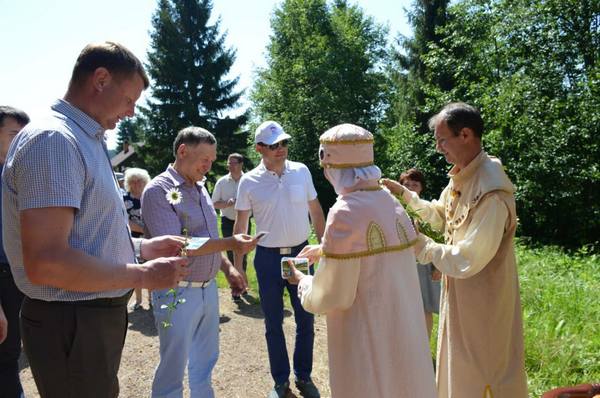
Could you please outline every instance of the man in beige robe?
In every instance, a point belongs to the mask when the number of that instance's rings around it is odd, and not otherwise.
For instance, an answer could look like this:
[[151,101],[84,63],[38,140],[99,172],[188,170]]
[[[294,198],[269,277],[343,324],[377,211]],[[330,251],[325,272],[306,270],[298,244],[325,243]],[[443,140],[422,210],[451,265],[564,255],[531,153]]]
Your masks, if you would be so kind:
[[420,233],[415,249],[419,263],[432,263],[444,274],[440,313],[436,378],[439,398],[527,398],[527,388],[524,361],[523,333],[518,279],[513,241],[517,224],[513,185],[506,175],[499,160],[486,154],[482,148],[483,121],[478,111],[465,103],[450,103],[429,121],[430,126],[435,132],[436,148],[453,166],[449,173],[450,181],[438,200],[430,202],[423,200],[391,179],[382,181],[392,192],[399,194],[433,227],[444,232],[445,244],[439,244]]
[[289,283],[299,283],[298,294],[305,309],[310,312],[327,315],[327,328],[331,392],[333,398],[431,398],[436,396],[431,356],[428,343],[414,253],[412,247],[416,241],[416,234],[403,208],[397,200],[377,184],[382,172],[373,163],[373,135],[358,126],[343,124],[329,130],[321,136],[320,158],[327,178],[340,196],[329,212],[321,245],[307,246],[298,257],[308,256],[313,261],[322,255],[320,265],[314,278],[295,271]]

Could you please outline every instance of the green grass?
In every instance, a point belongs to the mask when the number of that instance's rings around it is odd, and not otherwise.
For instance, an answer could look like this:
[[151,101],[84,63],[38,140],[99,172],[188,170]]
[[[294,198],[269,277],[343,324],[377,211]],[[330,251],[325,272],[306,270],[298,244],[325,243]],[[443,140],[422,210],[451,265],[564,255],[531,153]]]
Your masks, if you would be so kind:
[[[557,248],[551,247],[531,248],[517,242],[517,259],[519,272],[525,336],[526,364],[530,397],[540,397],[542,393],[557,386],[564,386],[590,382],[600,382],[600,257],[583,251],[569,255]],[[253,265],[254,251],[248,256],[248,275],[250,286],[257,297],[258,289]],[[227,282],[220,272],[217,280],[219,287],[228,288]],[[437,316],[434,316],[434,330],[437,330]],[[435,341],[431,342],[432,353],[435,353]],[[308,241],[316,243],[314,235]]]
[[600,290],[600,257],[582,252],[570,256],[555,247],[528,248],[523,245],[517,245],[517,253],[525,334],[526,364],[528,375],[530,396],[537,397],[553,387],[600,381],[600,300],[598,299]]

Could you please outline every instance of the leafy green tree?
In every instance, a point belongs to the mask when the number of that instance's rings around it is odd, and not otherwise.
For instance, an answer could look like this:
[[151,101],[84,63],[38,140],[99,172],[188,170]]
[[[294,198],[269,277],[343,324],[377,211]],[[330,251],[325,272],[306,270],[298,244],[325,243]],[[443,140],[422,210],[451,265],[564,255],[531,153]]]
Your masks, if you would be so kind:
[[225,172],[224,161],[230,152],[245,152],[247,138],[240,128],[248,120],[245,111],[238,116],[227,116],[238,110],[238,102],[242,93],[235,90],[239,78],[226,79],[235,58],[235,51],[224,46],[225,35],[220,34],[220,20],[209,26],[212,8],[211,0],[160,0],[156,11],[152,18],[151,49],[148,54],[147,68],[152,81],[152,96],[149,100],[147,108],[141,111],[147,122],[140,151],[150,172],[154,174],[161,172],[172,159],[172,144],[177,133],[182,128],[193,125],[205,128],[216,136],[218,143],[218,158],[221,162],[214,165],[213,169],[218,175]]
[[480,107],[487,125],[487,133],[483,142],[490,153],[501,158],[517,188],[516,196],[520,221],[520,233],[540,242],[550,242],[574,247],[597,241],[600,234],[600,173],[599,115],[600,97],[600,2],[568,0],[500,0],[491,1],[465,0],[450,6],[448,23],[439,30],[444,39],[438,44],[432,44],[423,59],[432,77],[451,72],[455,86],[448,91],[430,79],[424,88],[427,106],[437,109],[450,100],[462,100]]
[[359,8],[340,0],[328,5],[325,0],[285,0],[275,11],[271,21],[272,35],[268,46],[267,67],[259,71],[252,93],[256,122],[270,119],[278,121],[293,138],[290,150],[290,159],[303,161],[311,171],[324,209],[328,209],[335,199],[335,194],[324,178],[318,163],[319,136],[330,127],[345,122],[359,125],[375,133],[377,124],[383,114],[383,94],[385,81],[382,69],[386,55],[384,28],[378,25]]

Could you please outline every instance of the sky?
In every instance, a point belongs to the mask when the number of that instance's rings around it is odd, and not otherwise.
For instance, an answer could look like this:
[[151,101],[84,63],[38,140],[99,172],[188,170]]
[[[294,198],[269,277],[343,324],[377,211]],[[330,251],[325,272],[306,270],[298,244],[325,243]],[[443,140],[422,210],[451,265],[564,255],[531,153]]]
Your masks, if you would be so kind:
[[[109,40],[120,42],[145,62],[150,43],[151,19],[157,5],[157,0],[104,0],[100,1],[78,0],[0,0],[0,105],[10,105],[26,111],[32,119],[44,115],[52,102],[64,96],[74,63],[81,49],[88,43]],[[221,18],[221,33],[227,33],[226,45],[236,49],[237,55],[230,75],[240,77],[239,89],[251,88],[255,68],[265,66],[265,53],[271,31],[270,19],[280,0],[213,0],[213,19]],[[405,9],[410,7],[411,0],[349,0],[353,4],[357,4],[378,23],[388,26],[390,41],[399,34],[410,35]],[[116,146],[116,131],[108,131],[107,135],[109,148]]]

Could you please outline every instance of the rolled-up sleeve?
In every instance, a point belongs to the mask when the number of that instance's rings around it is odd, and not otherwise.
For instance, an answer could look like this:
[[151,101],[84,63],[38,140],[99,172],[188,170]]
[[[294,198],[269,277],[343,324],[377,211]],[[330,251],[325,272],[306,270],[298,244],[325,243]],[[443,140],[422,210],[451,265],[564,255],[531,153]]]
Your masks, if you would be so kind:
[[327,258],[322,258],[320,265],[314,277],[310,276],[305,277],[299,282],[298,294],[304,309],[315,314],[326,314],[335,310],[344,310],[349,308],[354,302],[356,294],[360,272],[360,259],[353,259],[343,260]]
[[489,263],[496,253],[501,243],[509,213],[505,204],[495,195],[491,195],[481,201],[474,214],[463,239],[452,245],[440,244],[421,234],[419,238],[422,248],[417,255],[417,259],[421,264],[433,263],[435,267],[445,274],[454,278],[465,279],[475,275],[479,272]]

